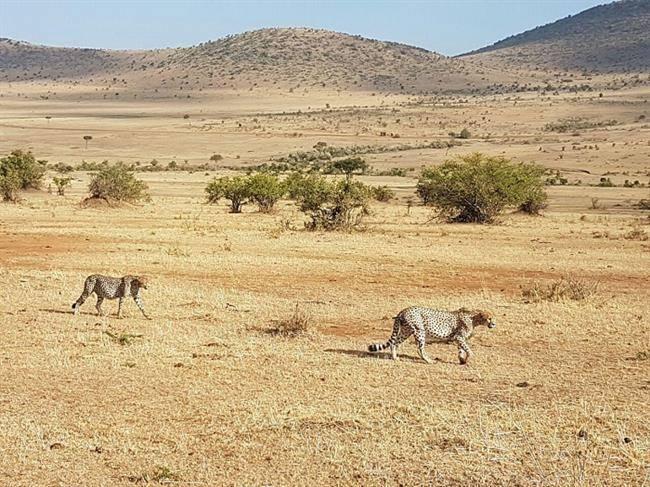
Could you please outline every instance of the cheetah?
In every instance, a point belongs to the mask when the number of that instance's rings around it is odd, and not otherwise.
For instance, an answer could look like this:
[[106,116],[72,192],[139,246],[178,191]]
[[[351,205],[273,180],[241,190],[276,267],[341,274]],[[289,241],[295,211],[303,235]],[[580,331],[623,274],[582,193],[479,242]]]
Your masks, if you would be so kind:
[[448,343],[455,342],[459,348],[459,360],[461,364],[466,364],[472,352],[469,347],[468,340],[472,335],[475,327],[485,325],[489,328],[493,328],[497,325],[489,312],[477,310],[473,311],[464,308],[454,311],[444,311],[421,307],[408,307],[400,312],[394,319],[392,335],[385,344],[373,344],[368,347],[369,352],[377,352],[390,347],[393,360],[397,360],[398,346],[413,334],[416,340],[420,357],[427,363],[431,363],[430,359],[426,354],[424,348],[426,342],[444,342]]
[[131,296],[142,313],[145,318],[150,319],[145,312],[143,303],[140,294],[140,289],[147,288],[148,279],[143,276],[135,276],[129,275],[122,277],[112,277],[95,274],[87,277],[84,284],[84,289],[81,295],[72,306],[75,316],[78,312],[80,307],[91,294],[95,293],[97,297],[96,309],[100,316],[104,314],[101,307],[104,299],[115,299],[119,297],[117,317],[121,319],[121,310],[124,297]]

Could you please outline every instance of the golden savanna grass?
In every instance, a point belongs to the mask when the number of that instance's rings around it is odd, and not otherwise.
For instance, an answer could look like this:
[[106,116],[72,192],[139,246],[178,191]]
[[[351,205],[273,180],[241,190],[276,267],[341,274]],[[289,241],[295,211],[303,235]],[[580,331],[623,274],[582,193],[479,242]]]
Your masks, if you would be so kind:
[[[250,95],[162,103],[86,101],[74,104],[14,96],[40,87],[14,84],[0,103],[1,154],[20,146],[51,162],[101,161],[205,163],[214,152],[225,157],[206,171],[137,173],[151,187],[152,201],[142,206],[82,208],[89,175],[78,171],[65,197],[30,191],[19,205],[0,204],[0,316],[2,381],[0,387],[0,484],[5,485],[552,485],[647,485],[650,462],[650,319],[648,215],[634,205],[648,196],[648,188],[593,187],[603,176],[620,185],[627,179],[648,183],[648,125],[638,117],[647,112],[647,89],[545,98],[534,95],[442,99],[432,103],[403,96],[317,94],[255,98]],[[205,205],[205,183],[228,167],[252,165],[325,141],[332,145],[412,143],[441,139],[467,126],[474,135],[459,147],[381,153],[364,156],[376,169],[413,168],[407,177],[367,176],[362,180],[396,189],[398,201],[374,204],[363,233],[314,233],[301,230],[304,219],[291,202],[281,202],[276,213],[228,214],[226,205]],[[582,186],[549,186],[549,209],[542,218],[509,213],[493,226],[451,225],[432,220],[431,210],[416,205],[407,209],[420,166],[476,150],[544,164]],[[481,328],[472,340],[474,357],[468,366],[460,366],[453,346],[428,345],[432,366],[419,360],[413,343],[406,344],[398,362],[365,353],[367,344],[388,339],[394,314],[414,303],[445,309],[484,308],[495,313],[496,329]],[[145,320],[131,301],[125,306],[125,319],[115,319],[116,302],[103,305],[112,315],[97,318],[91,298],[75,318],[70,307],[90,273],[145,274],[152,279],[142,298],[153,320]],[[585,299],[529,299],[524,290],[547,288],[563,278],[596,287]],[[618,125],[584,130],[577,135],[544,132],[543,125],[570,116],[618,120]],[[399,139],[379,135],[380,131],[399,133]],[[81,136],[94,134],[86,150]],[[298,326],[307,332],[277,333]]]

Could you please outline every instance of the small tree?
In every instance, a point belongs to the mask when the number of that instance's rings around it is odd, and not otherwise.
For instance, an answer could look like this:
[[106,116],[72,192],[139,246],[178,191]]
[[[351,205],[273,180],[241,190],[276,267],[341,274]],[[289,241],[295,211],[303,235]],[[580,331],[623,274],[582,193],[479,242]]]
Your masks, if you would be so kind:
[[368,165],[362,158],[356,157],[353,158],[347,158],[338,160],[331,163],[329,172],[332,173],[345,174],[347,179],[351,179],[354,173],[364,174],[368,168]]
[[53,180],[54,183],[57,188],[57,194],[60,196],[64,196],[65,190],[65,188],[69,186],[73,178],[69,177],[54,177]]
[[91,177],[89,186],[90,198],[102,199],[108,201],[128,202],[133,203],[140,201],[148,201],[150,197],[147,184],[136,178],[134,174],[129,168],[122,164],[104,167]]
[[93,137],[89,135],[86,135],[82,137],[85,142],[85,148],[86,150],[88,146],[88,142],[93,139]]
[[0,159],[0,176],[5,177],[5,185],[8,187],[14,186],[16,181],[18,181],[18,189],[27,189],[31,188],[38,189],[41,187],[44,174],[46,170],[45,161],[36,161],[32,153],[28,151],[14,150],[7,156]]
[[442,215],[453,221],[464,222],[489,223],[508,206],[518,206],[525,210],[528,202],[530,208],[537,204],[544,202],[546,196],[543,186],[544,169],[534,164],[515,164],[502,157],[492,157],[479,153],[469,155],[447,161],[437,168],[427,168],[423,171],[417,187],[417,193],[425,204],[437,207]]
[[210,161],[217,162],[221,161],[223,158],[223,156],[215,153],[210,157]]
[[299,184],[295,180],[293,189],[300,210],[310,217],[310,221],[304,225],[310,230],[351,230],[357,228],[361,223],[363,217],[369,213],[368,203],[372,194],[372,189],[360,182],[348,179],[330,182],[321,176],[303,176]]
[[227,177],[215,178],[206,188],[209,203],[216,203],[223,198],[230,200],[230,213],[241,213],[242,207],[249,202],[252,196],[249,183],[247,178],[240,175],[235,177]]
[[467,128],[463,128],[460,133],[458,137],[462,139],[467,139],[471,138],[471,133]]
[[286,188],[284,184],[276,175],[268,173],[257,173],[248,177],[248,184],[251,197],[258,205],[260,212],[268,213],[272,211],[276,203],[283,197],[286,192]]

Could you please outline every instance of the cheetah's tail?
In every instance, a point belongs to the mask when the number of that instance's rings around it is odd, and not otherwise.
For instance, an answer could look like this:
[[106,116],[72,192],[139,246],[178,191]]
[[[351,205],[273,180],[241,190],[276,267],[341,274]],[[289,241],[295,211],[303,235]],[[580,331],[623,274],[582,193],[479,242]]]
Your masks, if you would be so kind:
[[368,347],[368,351],[371,352],[378,352],[390,347],[391,346],[391,342],[390,340],[384,344],[378,343],[374,344],[370,344]]
[[378,352],[391,347],[394,346],[396,340],[399,335],[400,329],[400,325],[401,323],[399,317],[395,317],[394,320],[393,331],[391,336],[387,342],[383,344],[381,343],[372,344],[368,346],[368,352]]

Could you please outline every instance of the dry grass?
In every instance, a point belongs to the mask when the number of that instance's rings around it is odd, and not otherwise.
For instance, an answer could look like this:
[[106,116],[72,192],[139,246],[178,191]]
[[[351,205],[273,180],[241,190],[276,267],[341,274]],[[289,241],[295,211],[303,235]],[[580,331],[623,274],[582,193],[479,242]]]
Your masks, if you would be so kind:
[[[26,192],[20,205],[0,205],[0,318],[2,383],[0,387],[0,485],[174,485],[473,485],[578,486],[645,485],[650,461],[650,359],[648,277],[650,255],[646,241],[592,237],[594,233],[621,236],[646,216],[631,205],[647,196],[647,188],[593,187],[605,172],[620,185],[626,179],[644,179],[650,148],[646,142],[648,129],[632,122],[644,109],[647,91],[605,92],[605,103],[578,94],[549,100],[525,93],[517,102],[500,97],[416,101],[361,93],[272,95],[210,94],[200,101],[122,102],[87,100],[83,85],[57,90],[75,103],[39,99],[38,94],[53,87],[13,83],[0,100],[0,151],[26,146],[52,163],[109,160],[205,163],[215,151],[225,157],[206,172],[149,172],[138,174],[150,185],[153,201],[142,206],[80,208],[78,203],[86,193],[88,174],[76,171],[66,197]],[[303,217],[292,202],[280,202],[276,215],[263,215],[248,207],[241,216],[228,214],[226,208],[204,205],[204,187],[215,174],[233,174],[223,167],[257,164],[296,150],[309,150],[322,139],[333,145],[387,144],[380,131],[397,132],[412,144],[448,138],[447,133],[470,125],[474,138],[448,149],[421,149],[364,155],[375,169],[413,168],[477,150],[544,164],[584,184],[549,187],[549,207],[543,219],[507,214],[498,226],[431,224],[429,209],[404,203],[412,197],[417,170],[402,176],[363,176],[364,182],[396,190],[397,201],[373,204],[367,231],[359,233],[303,232]],[[475,356],[469,366],[458,366],[453,346],[427,345],[434,364],[422,364],[412,343],[406,343],[399,363],[365,353],[368,343],[387,339],[395,312],[412,303],[453,310],[462,307],[495,309],[498,328],[471,338]],[[87,275],[94,272],[153,276],[142,297],[152,320],[145,320],[132,302],[125,302],[121,321],[115,318],[117,303],[105,302],[106,317],[98,318],[90,301],[74,317],[70,309]],[[557,281],[564,275],[602,284],[592,299],[522,302],[521,286]],[[545,123],[568,116],[618,119],[622,124],[575,137],[541,132]],[[264,332],[274,320],[286,317],[288,324],[308,323],[308,339],[283,339]],[[297,304],[311,315],[309,322],[290,314]],[[592,197],[603,203],[583,216]],[[92,132],[94,140],[84,149],[82,135]],[[340,110],[319,110],[326,103],[336,103]],[[191,113],[190,124],[178,114]]]
[[567,300],[580,301],[595,296],[598,292],[599,286],[599,282],[589,282],[585,280],[571,277],[564,277],[546,284],[535,281],[530,285],[522,288],[522,296],[527,300],[533,302],[547,301],[558,302]]
[[307,312],[300,308],[299,304],[296,305],[292,315],[285,319],[275,321],[273,327],[269,329],[270,333],[287,337],[294,337],[306,334],[313,328],[313,317]]

